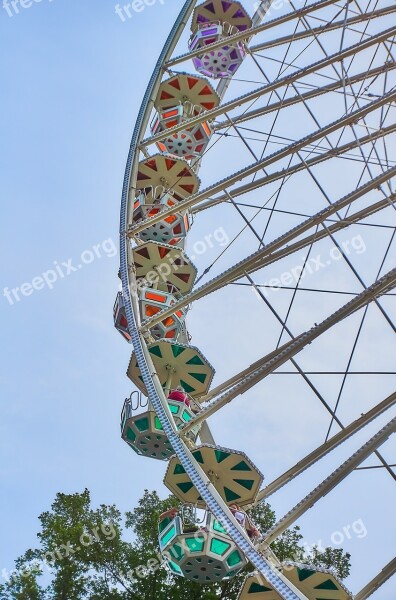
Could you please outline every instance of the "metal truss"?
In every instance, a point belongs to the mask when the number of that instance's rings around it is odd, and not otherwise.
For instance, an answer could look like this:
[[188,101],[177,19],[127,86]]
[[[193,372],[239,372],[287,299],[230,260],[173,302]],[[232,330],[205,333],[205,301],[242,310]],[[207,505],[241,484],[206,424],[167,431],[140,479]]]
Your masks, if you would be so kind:
[[351,437],[384,412],[396,404],[396,391],[384,400],[331,438],[331,439],[320,446],[260,491],[257,497],[257,503],[266,499],[318,461],[345,441]]
[[[255,159],[253,163],[178,203],[177,207],[133,226],[130,209],[136,192],[136,175],[141,154],[148,157],[151,146],[164,139],[165,133],[145,138],[150,116],[162,77],[176,66],[198,55],[200,50],[171,57],[195,5],[194,0],[188,0],[184,5],[163,49],[146,92],[132,139],[124,181],[120,222],[121,272],[127,317],[138,362],[153,407],[186,472],[208,507],[257,569],[265,576],[284,599],[303,600],[304,596],[273,568],[266,556],[253,547],[244,530],[236,524],[227,506],[193,457],[185,440],[186,433],[196,424],[202,423],[201,440],[214,442],[206,420],[224,406],[290,361],[342,429],[262,490],[257,497],[257,503],[274,493],[395,404],[396,392],[344,428],[336,413],[337,406],[332,410],[293,357],[325,332],[374,301],[389,325],[395,327],[378,300],[396,286],[396,268],[381,277],[380,273],[392,243],[391,238],[375,282],[368,288],[345,254],[343,259],[365,289],[325,320],[296,337],[291,336],[287,321],[300,282],[295,287],[286,318],[282,320],[272,306],[271,310],[283,327],[276,349],[213,389],[201,399],[208,405],[180,431],[176,429],[146,344],[147,335],[151,327],[180,308],[244,277],[253,288],[258,288],[249,275],[302,249],[310,249],[320,240],[328,239],[337,247],[334,234],[353,224],[372,225],[363,221],[394,205],[396,198],[392,185],[396,172],[396,165],[392,168],[385,142],[396,130],[395,120],[386,119],[396,100],[396,89],[386,85],[396,66],[392,53],[396,26],[374,34],[367,33],[367,27],[375,20],[392,15],[396,10],[395,4],[377,9],[378,1],[372,10],[362,10],[358,2],[350,0],[341,7],[335,0],[323,0],[260,24],[272,0],[264,0],[254,18],[252,28],[229,37],[229,41],[243,41],[247,44],[261,32],[274,31],[273,39],[248,47],[249,57],[265,79],[265,74],[260,65],[260,51],[287,46],[279,68],[279,74],[256,89],[220,104],[218,108],[203,113],[166,132],[167,136],[207,120],[212,121],[219,139],[231,129]],[[141,323],[139,311],[131,241],[138,233],[177,211],[187,210],[197,214],[222,202],[230,203],[243,219],[243,229],[247,228],[259,242],[259,249],[183,298],[170,308]],[[280,185],[269,210],[268,224],[277,210],[276,203],[286,181],[299,172],[307,172],[330,205],[271,242],[264,242],[267,229],[259,233],[237,204],[235,198],[280,181]],[[266,534],[262,550],[322,497],[328,493],[372,453],[376,453],[389,472],[393,473],[377,449],[396,430],[395,418],[296,506]],[[331,201],[312,169],[334,158],[362,162],[362,174],[354,190],[335,202]],[[318,128],[301,139],[281,139],[282,149],[269,155],[267,149],[269,140],[274,141],[274,125],[281,111],[298,104],[305,109]],[[344,94],[346,114],[322,127],[308,102],[329,93]],[[273,124],[263,143],[261,157],[256,156],[240,124],[265,115],[274,115]],[[298,57],[288,59],[289,48],[299,39],[318,44],[325,57],[303,67],[297,65]],[[364,600],[395,572],[394,560],[356,596],[356,600]],[[331,5],[344,12],[344,20],[333,20],[313,28],[308,19]],[[322,35],[341,32],[341,42],[336,52],[328,54],[321,42]],[[309,77],[330,67],[336,71],[325,86],[310,83]],[[366,71],[349,73],[354,62],[367,51],[374,53]],[[276,26],[295,22],[294,34],[276,36]],[[344,32],[352,31],[362,36],[359,42],[349,46],[344,45]],[[369,202],[353,214],[349,214],[350,206],[370,192]],[[381,78],[385,83],[381,94],[368,94],[369,85]],[[217,91],[223,100],[231,80],[220,81]],[[374,63],[379,47],[385,48],[388,57]],[[357,136],[355,128],[358,121],[367,129],[364,136]],[[258,99],[267,99],[267,105],[252,109]],[[267,173],[266,168],[280,162],[277,172]],[[369,119],[379,115],[380,124],[374,127]],[[350,141],[341,140],[346,130],[353,134]],[[340,136],[334,145],[327,136],[336,133]],[[371,172],[373,164],[383,170],[379,174]],[[208,46],[208,50],[221,47],[222,41]],[[238,114],[229,114],[239,107],[247,108]],[[351,375],[350,360],[343,375]],[[293,339],[282,343],[283,332]],[[293,69],[292,73],[282,76],[284,69]],[[193,167],[197,172],[201,163],[200,158]],[[225,118],[219,122],[213,121],[222,114]],[[374,199],[374,190],[378,190],[380,198]],[[380,143],[384,143],[382,152],[377,151]],[[356,29],[357,24],[365,27],[363,31]],[[352,86],[361,84],[357,92]],[[289,159],[286,169],[282,162]],[[304,30],[296,30],[302,23]],[[347,209],[342,217],[340,209]]]
[[285,246],[311,228],[323,223],[332,215],[344,207],[349,205],[367,193],[375,189],[383,182],[396,175],[396,167],[394,167],[328,207],[320,211],[302,223],[238,263],[199,288],[186,295],[171,307],[160,312],[155,316],[143,322],[141,327],[143,332],[172,314],[178,309],[184,307],[231,282],[247,274],[256,271],[285,257],[346,227],[357,221],[363,219],[388,206],[396,200],[394,196],[382,200],[364,209],[342,221],[337,222],[329,227],[300,240],[293,245]]
[[365,600],[368,598],[396,573],[396,558],[393,558],[381,571],[378,575],[374,578],[356,595],[355,594],[354,600]]
[[396,417],[395,417],[347,460],[302,500],[286,515],[282,518],[269,530],[264,534],[264,543],[269,544],[273,541],[319,500],[326,495],[348,476],[351,472],[367,458],[380,446],[396,431]]
[[262,359],[262,364],[254,371],[242,379],[207,407],[180,430],[182,436],[196,424],[208,418],[238,396],[244,393],[283,364],[289,360],[329,329],[396,286],[396,267],[326,319],[282,346],[279,350]]

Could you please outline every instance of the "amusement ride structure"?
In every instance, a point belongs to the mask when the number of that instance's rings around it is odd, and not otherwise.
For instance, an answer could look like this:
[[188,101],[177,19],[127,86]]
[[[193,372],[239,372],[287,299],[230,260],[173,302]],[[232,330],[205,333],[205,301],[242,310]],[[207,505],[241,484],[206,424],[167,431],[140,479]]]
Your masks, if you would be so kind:
[[[396,392],[391,394],[345,426],[339,416],[339,406],[359,353],[362,329],[369,311],[375,311],[375,336],[395,334],[392,313],[396,273],[390,262],[395,250],[396,106],[396,5],[394,0],[289,0],[283,3],[262,0],[251,17],[249,7],[230,0],[186,1],[170,32],[150,80],[135,124],[123,185],[120,226],[120,277],[123,283],[114,307],[115,326],[134,349],[126,373],[137,389],[124,403],[121,420],[122,439],[140,456],[167,462],[164,483],[180,501],[181,508],[164,516],[159,523],[159,547],[172,573],[200,583],[218,582],[233,576],[249,563],[256,569],[245,578],[238,600],[349,600],[353,597],[331,569],[279,561],[270,548],[271,542],[371,456],[376,456],[384,474],[396,481],[392,466],[378,450],[396,429],[394,417],[267,532],[256,532],[246,513],[395,406]],[[216,444],[208,423],[213,414],[287,364],[331,416],[327,440],[273,482],[263,487],[263,474],[244,452]],[[237,301],[245,286],[255,291],[255,301],[266,304],[281,333],[270,352],[217,386],[211,388],[215,370],[200,348],[194,346],[185,321],[192,303],[224,288],[230,290],[230,302]],[[222,209],[235,216],[242,228],[229,243],[231,260],[212,280],[207,277],[217,258],[200,276],[186,246],[193,222]],[[342,322],[349,355],[335,406],[327,402],[311,372],[299,363],[296,356],[311,344],[317,344]],[[335,277],[328,259],[321,266],[329,265],[324,290],[320,273],[316,289],[302,279],[312,261],[311,250],[329,248],[329,257],[338,264]],[[354,597],[363,600],[373,594],[396,570],[395,558]],[[338,233],[346,231],[362,242],[363,229],[375,250],[370,256],[369,242],[354,257]],[[257,249],[236,259],[231,246],[243,232],[253,236]],[[282,276],[262,286],[253,279],[275,264]],[[272,302],[267,288],[287,291],[285,312]],[[366,363],[361,372],[373,376],[382,390],[389,384],[389,373],[369,372]],[[294,335],[291,324],[305,307],[307,327]],[[350,316],[358,320],[357,332],[349,327]],[[235,350],[242,333],[234,327]],[[304,255],[302,268],[289,270]],[[214,180],[205,188],[198,176]],[[318,363],[326,352],[318,345]],[[330,436],[333,425],[338,425],[339,433]]]

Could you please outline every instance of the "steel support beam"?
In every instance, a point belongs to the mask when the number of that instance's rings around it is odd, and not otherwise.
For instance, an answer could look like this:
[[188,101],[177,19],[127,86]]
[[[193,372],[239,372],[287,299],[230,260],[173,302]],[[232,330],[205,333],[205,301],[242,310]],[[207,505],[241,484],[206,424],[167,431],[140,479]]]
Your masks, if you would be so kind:
[[[285,108],[311,99],[327,93],[335,91],[345,85],[344,81],[340,79],[332,83],[322,87],[314,87],[310,90],[306,92],[259,108],[251,111],[247,111],[235,116],[231,119],[227,119],[215,124],[213,128],[215,132],[241,123]],[[348,85],[354,84],[383,74],[391,71],[396,68],[396,62],[389,61],[382,65],[371,70],[362,72],[348,77]]]
[[391,196],[387,197],[380,201],[372,205],[368,206],[360,211],[316,233],[306,237],[267,257],[257,262],[249,271],[250,274],[262,268],[296,252],[307,247],[311,244],[323,239],[351,225],[371,216],[396,202],[396,193]]
[[322,334],[361,308],[369,304],[377,298],[396,286],[396,268],[389,272],[365,290],[326,319],[282,346],[275,357],[271,352],[271,358],[263,359],[263,364],[255,371],[234,386],[212,403],[180,430],[180,435],[185,435],[194,425],[207,419],[238,396],[244,393],[297,354]]
[[[367,183],[333,204],[320,211],[297,226],[238,263],[196,290],[186,295],[168,309],[163,310],[150,319],[142,323],[142,331],[147,330],[167,317],[172,315],[177,310],[219,289],[225,285],[241,277],[246,273],[250,273],[265,266],[264,261],[268,264],[273,261],[274,253],[300,235],[323,222],[329,217],[344,207],[349,205],[377,187],[392,177],[396,175],[396,166]],[[373,211],[372,207],[368,206],[357,214],[353,215],[342,221],[335,223],[330,227],[298,241],[295,245],[286,247],[283,252],[287,255],[309,244],[313,240],[322,239],[332,233],[348,226],[356,220],[369,216]],[[382,200],[376,205],[376,209],[381,209],[394,200],[392,198]],[[280,255],[275,261],[284,256]]]
[[216,444],[207,422],[203,422],[199,432],[199,437],[202,443],[207,444],[213,445],[215,446]]
[[264,536],[264,544],[270,544],[318,501],[332,490],[342,481],[359,465],[366,459],[379,447],[396,431],[396,417],[395,417],[337,469],[311,492],[269,530]]
[[356,433],[396,403],[396,391],[384,400],[342,430],[325,443],[320,446],[260,491],[257,497],[255,504],[259,503],[270,496],[303,472]]
[[396,193],[374,204],[369,206],[330,226],[303,238],[277,251],[270,253],[263,252],[262,256],[256,261],[244,267],[244,260],[239,269],[237,265],[230,269],[179,300],[172,307],[162,311],[150,319],[143,322],[140,330],[145,331],[149,329],[178,310],[240,278],[246,276],[274,263],[328,237],[351,225],[371,216],[396,202]]
[[230,176],[195,194],[186,199],[181,201],[173,208],[162,212],[131,227],[128,232],[130,236],[133,236],[177,211],[178,212],[189,209],[200,202],[245,178],[268,166],[301,150],[306,146],[350,124],[355,123],[364,118],[365,116],[387,104],[393,102],[396,98],[396,91],[392,90],[381,97],[327,125],[270,155],[244,168]]
[[[332,4],[335,4],[339,0],[322,0],[299,10],[293,11],[282,16],[251,28],[227,37],[227,43],[231,44],[232,43],[247,40],[257,34],[295,19],[299,19],[311,13],[324,8]],[[170,59],[165,63],[164,68],[169,69],[176,65],[191,59],[202,54],[202,48]],[[209,51],[220,48],[224,45],[224,40],[219,41],[206,46],[206,50]]]
[[262,96],[282,87],[289,85],[302,78],[337,62],[343,61],[347,57],[355,55],[374,45],[382,42],[396,34],[396,27],[392,27],[382,32],[374,35],[360,42],[324,58],[312,64],[297,70],[292,73],[236,98],[213,109],[204,112],[197,116],[191,118],[176,126],[158,134],[145,139],[140,143],[140,148],[148,146],[164,139],[169,136],[186,128],[194,126],[203,121],[209,121],[246,103],[251,102]]
[[279,353],[288,347],[290,342],[285,342],[283,345],[277,348],[231,378],[214,388],[212,388],[210,392],[200,398],[200,402],[208,402],[227,391],[250,375],[254,373],[269,361],[278,356]]
[[348,28],[353,25],[367,21],[370,21],[380,17],[383,17],[396,12],[396,5],[391,5],[380,9],[368,12],[363,12],[346,20],[344,19],[327,23],[325,25],[293,33],[293,34],[273,39],[256,45],[249,48],[249,52],[255,52],[285,44],[293,43],[299,40],[308,38],[308,37],[321,35],[325,33],[333,31],[340,28]]
[[[257,189],[275,181],[281,180],[305,169],[309,168],[336,157],[340,157],[354,148],[361,147],[366,144],[371,143],[396,132],[396,122],[385,128],[380,129],[361,138],[355,139],[343,145],[308,159],[282,170],[278,171],[232,189],[232,197],[235,198]],[[222,202],[229,201],[228,193],[209,200],[193,208],[192,213],[196,213],[216,205]]]
[[379,574],[368,583],[358,594],[354,596],[354,600],[365,600],[368,598],[384,584],[391,577],[395,574],[396,570],[396,558],[393,558],[382,570]]

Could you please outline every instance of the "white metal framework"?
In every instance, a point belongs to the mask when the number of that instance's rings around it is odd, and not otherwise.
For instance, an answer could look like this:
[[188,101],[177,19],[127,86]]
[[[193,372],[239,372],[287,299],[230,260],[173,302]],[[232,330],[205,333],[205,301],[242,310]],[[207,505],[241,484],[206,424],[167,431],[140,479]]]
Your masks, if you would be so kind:
[[[186,33],[202,4],[193,0],[186,1],[169,35],[151,77],[135,124],[124,177],[120,223],[120,270],[123,291],[120,305],[126,313],[122,332],[135,348],[128,374],[145,393],[171,448],[201,499],[250,562],[283,600],[308,598],[283,575],[267,546],[371,455],[380,461],[382,475],[396,479],[391,462],[378,450],[396,429],[394,414],[375,435],[263,535],[262,545],[254,545],[243,527],[234,519],[227,500],[197,457],[191,430],[198,431],[202,444],[216,447],[207,420],[241,394],[252,403],[251,389],[276,374],[284,378],[297,375],[304,395],[319,401],[330,418],[323,443],[265,487],[252,499],[251,506],[269,497],[381,415],[395,409],[396,393],[389,393],[389,376],[396,374],[389,357],[394,354],[396,270],[393,263],[396,247],[396,71],[396,8],[394,0],[290,0],[272,9],[272,0],[263,0],[244,29],[229,25],[226,42],[237,47],[241,64],[235,75],[212,80],[206,88],[192,61],[202,56],[202,46],[186,52]],[[172,331],[183,348],[189,348],[190,337],[183,322],[190,304],[211,294],[213,304],[225,291],[238,300],[239,326],[228,333],[238,354],[239,340],[250,321],[246,314],[255,300],[253,320],[259,358],[212,388],[206,390],[201,372],[193,374],[203,385],[188,390],[203,409],[191,414],[189,422],[177,428],[166,397],[173,377],[183,379],[179,366],[159,366],[158,353],[168,348],[152,331]],[[164,266],[154,260],[141,232],[161,231],[161,223],[172,223],[175,216],[188,224],[182,237],[174,239],[174,246],[158,245],[163,257],[182,249],[192,217],[197,221],[213,218],[232,232],[226,246],[208,260],[193,288],[184,278],[184,289],[164,279],[162,289],[155,277],[142,289],[141,281],[148,276],[138,261],[139,251],[158,276]],[[148,165],[159,171],[158,152],[179,169],[177,175],[158,177],[162,191],[144,184]],[[217,101],[210,107],[176,93],[182,77],[183,82],[213,98],[212,86],[217,86]],[[395,573],[394,558],[356,597],[364,600]],[[166,306],[142,312],[141,290],[159,289],[167,299]],[[173,114],[158,113],[154,134],[149,129],[154,109],[171,97],[169,84],[174,87],[178,110]],[[363,394],[362,409],[345,425],[339,411],[356,394]],[[186,155],[187,161],[178,163],[184,146],[195,135],[206,135],[204,149]],[[147,194],[150,202],[171,199],[153,211],[149,206],[136,221],[136,200]],[[317,375],[328,379],[338,374],[335,403],[330,401]],[[217,57],[226,43],[223,36],[204,47],[208,56]],[[203,184],[177,198],[185,177],[198,182],[198,172]],[[343,360],[335,360],[330,352],[336,330]],[[195,277],[195,268],[183,254],[184,277]],[[270,332],[268,344],[260,345],[263,323]],[[368,376],[375,378],[378,397],[372,387],[363,388]],[[177,271],[181,260],[174,257],[166,269]],[[368,368],[367,353],[375,354],[374,367]],[[391,370],[380,370],[381,354]],[[199,354],[203,367],[209,372],[212,366]],[[174,314],[179,318],[177,331],[171,324]],[[168,152],[178,146],[181,153],[176,157]],[[376,335],[364,336],[367,327]],[[331,435],[334,426],[341,431]]]

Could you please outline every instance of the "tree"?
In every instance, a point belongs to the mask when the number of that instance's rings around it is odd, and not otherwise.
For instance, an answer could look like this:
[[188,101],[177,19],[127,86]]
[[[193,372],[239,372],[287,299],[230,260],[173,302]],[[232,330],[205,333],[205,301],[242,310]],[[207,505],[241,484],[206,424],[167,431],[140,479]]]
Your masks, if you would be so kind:
[[16,566],[15,574],[11,577],[7,585],[0,585],[0,600],[5,600],[12,597],[15,600],[44,600],[45,596],[44,591],[39,584],[38,579],[42,572],[39,566],[35,566],[31,561],[28,569],[23,557],[15,562]]
[[329,568],[333,568],[342,580],[350,574],[350,560],[351,556],[349,552],[345,552],[341,549],[326,548],[322,551],[314,546],[311,553],[310,558],[313,565]]
[[[39,547],[27,550],[15,563],[15,570],[6,583],[0,586],[0,600],[167,600],[171,597],[176,600],[235,600],[244,577],[249,567],[232,579],[223,583],[203,586],[172,575],[163,565],[158,546],[157,526],[160,514],[179,502],[172,495],[162,501],[156,492],[145,492],[135,509],[125,515],[125,520],[115,505],[102,505],[96,509],[92,509],[89,491],[85,489],[82,493],[70,494],[58,493],[49,511],[44,512],[39,518],[41,528],[38,534]],[[271,546],[281,561],[288,559],[313,563],[320,566],[333,567],[342,578],[349,574],[350,555],[339,549],[326,548],[322,553],[316,547],[307,558],[301,544],[302,536],[298,527],[286,531]],[[262,503],[251,511],[250,516],[262,531],[268,530],[276,521],[275,513],[267,503]],[[126,541],[124,528],[134,533],[132,542]]]

